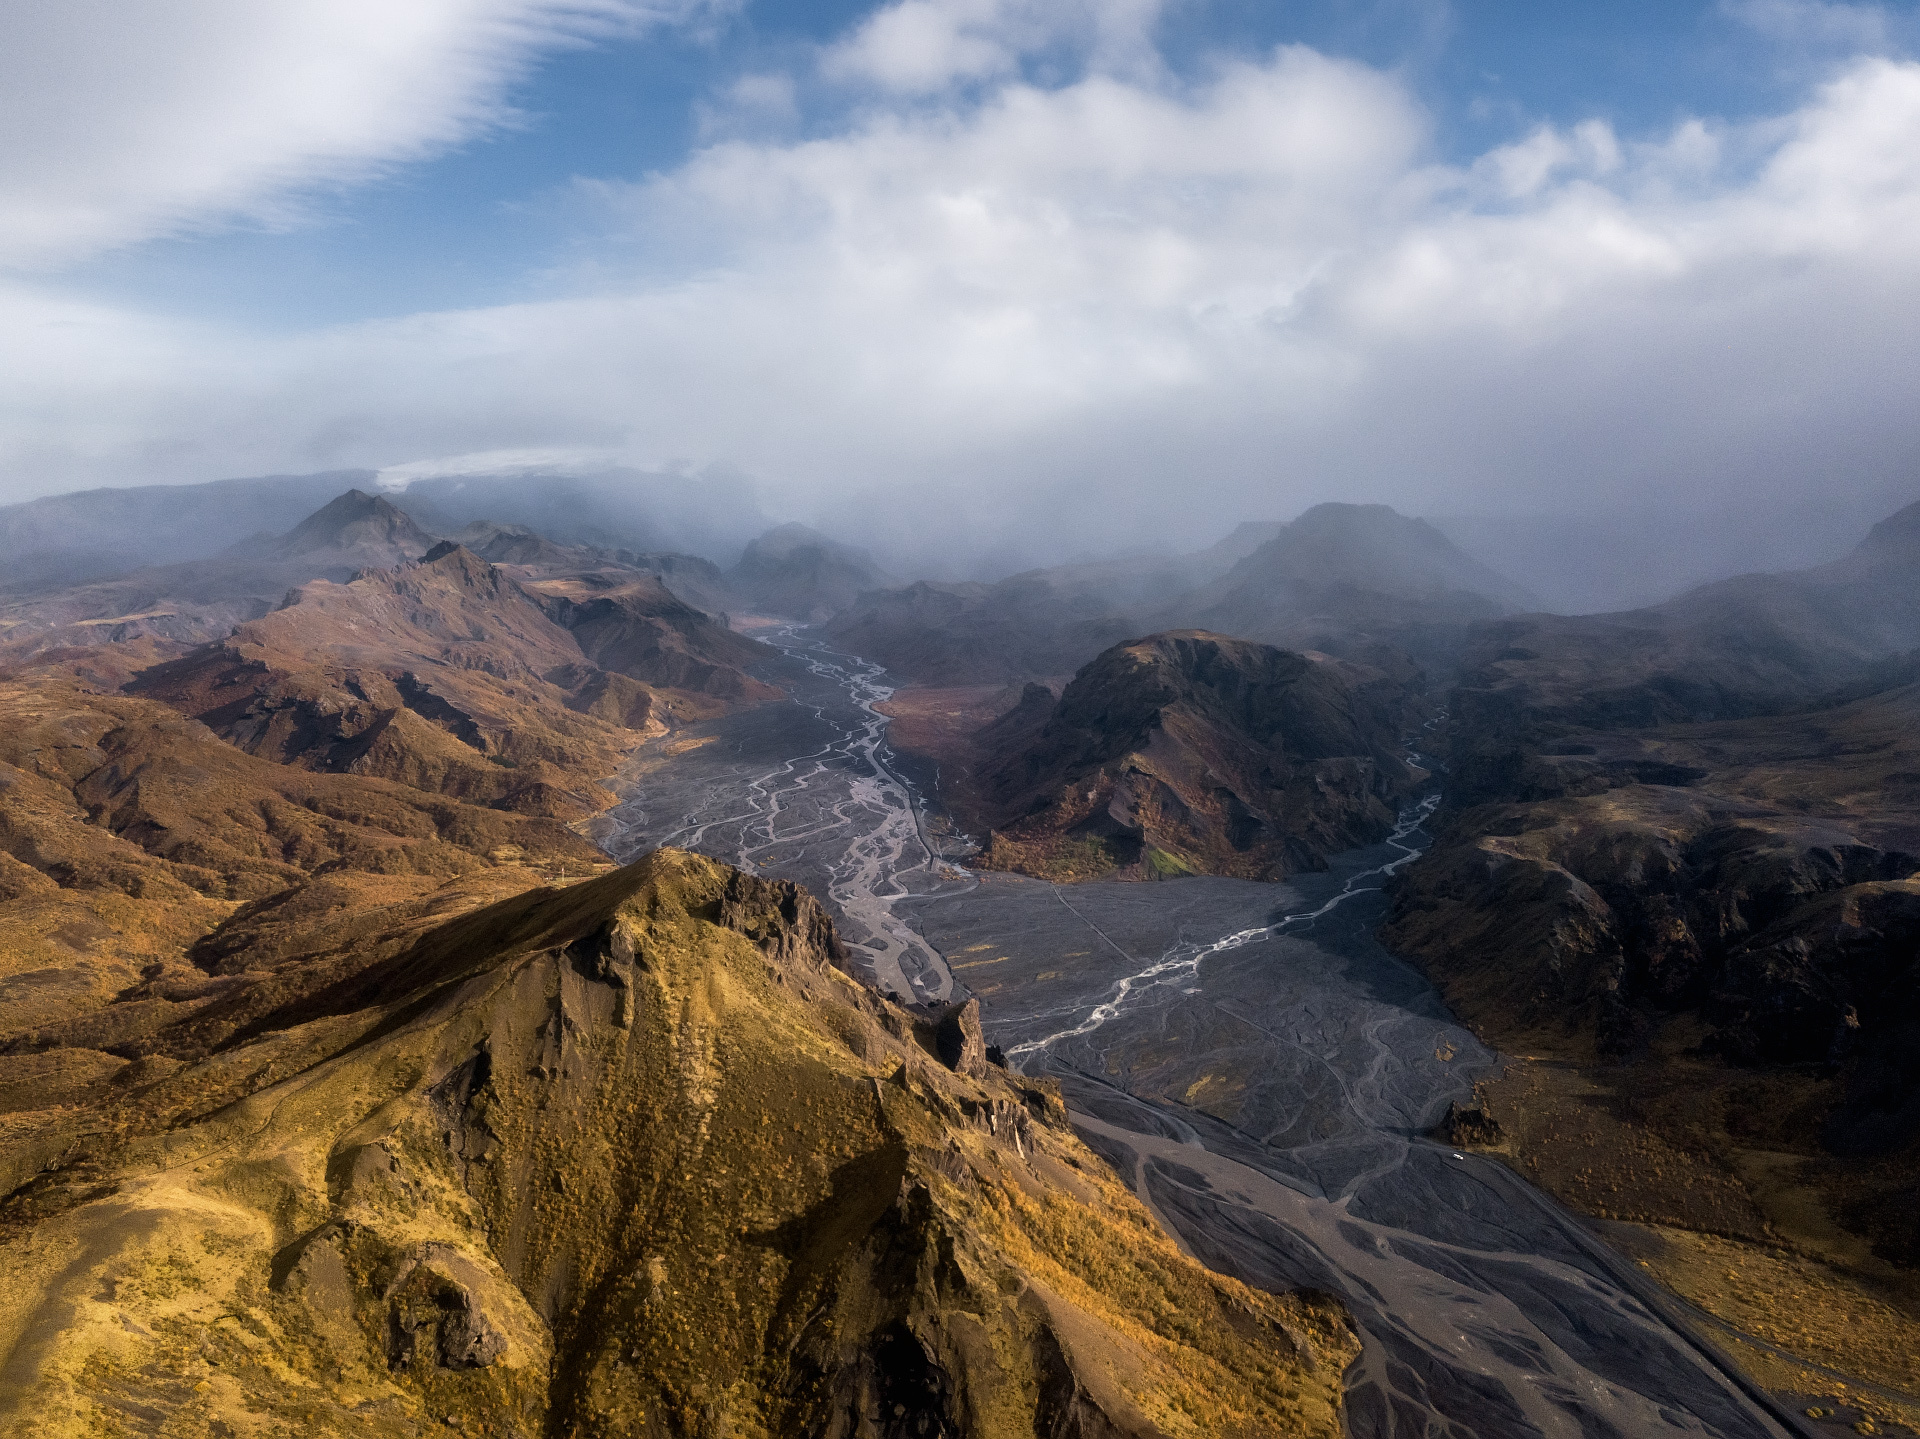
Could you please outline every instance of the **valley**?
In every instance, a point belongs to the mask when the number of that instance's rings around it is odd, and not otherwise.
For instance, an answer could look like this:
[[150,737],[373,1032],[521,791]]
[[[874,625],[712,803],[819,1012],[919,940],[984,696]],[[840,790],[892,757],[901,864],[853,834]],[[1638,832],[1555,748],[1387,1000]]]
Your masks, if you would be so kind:
[[886,989],[897,964],[917,996],[976,995],[986,1033],[1021,1071],[1058,1080],[1081,1138],[1108,1159],[1188,1250],[1213,1267],[1271,1289],[1305,1286],[1338,1294],[1361,1328],[1362,1364],[1349,1378],[1347,1424],[1356,1436],[1420,1434],[1437,1418],[1475,1439],[1532,1434],[1794,1434],[1778,1406],[1740,1379],[1677,1315],[1647,1304],[1650,1287],[1568,1215],[1490,1162],[1434,1144],[1423,1136],[1497,1059],[1445,1012],[1429,986],[1370,938],[1385,909],[1382,884],[1424,849],[1431,803],[1410,807],[1382,845],[1341,854],[1330,869],[1275,885],[1196,877],[1171,884],[1054,884],[988,872],[965,876],[919,837],[905,808],[925,799],[891,767],[871,713],[885,676],[795,630],[774,635],[792,661],[796,702],[716,722],[679,755],[639,759],[642,796],[609,812],[602,840],[616,856],[662,842],[697,844],[746,868],[830,894],[851,920],[848,944]]
[[[0,689],[0,1265],[15,1284],[3,1402],[56,1433],[218,1420],[411,1433],[423,1417],[529,1433],[1192,1436],[1817,1435],[1914,1423],[1912,960],[1915,520],[1903,512],[1833,567],[1722,585],[1628,616],[1549,617],[1426,525],[1372,506],[1327,506],[1155,565],[1079,564],[973,589],[902,583],[869,555],[795,524],[768,531],[731,568],[587,526],[563,541],[522,523],[469,517],[446,539],[387,498],[352,489],[291,526],[207,558],[7,591]],[[250,1356],[190,1336],[232,1320]]]
[[1920,228],[1920,0],[1702,0],[1621,6],[1198,0],[274,0],[0,4],[0,355],[0,1439],[1920,1439]]

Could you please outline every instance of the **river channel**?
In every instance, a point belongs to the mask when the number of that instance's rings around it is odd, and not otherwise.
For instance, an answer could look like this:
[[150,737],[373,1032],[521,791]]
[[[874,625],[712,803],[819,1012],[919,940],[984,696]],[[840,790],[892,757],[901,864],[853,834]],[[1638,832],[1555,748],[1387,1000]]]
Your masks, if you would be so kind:
[[1446,1012],[1429,985],[1375,942],[1386,878],[1425,847],[1424,808],[1407,811],[1389,842],[1337,857],[1329,870],[1276,885],[1211,878],[1057,886],[1018,877],[970,874],[927,836],[922,783],[887,750],[881,704],[892,692],[884,672],[795,627],[760,634],[786,657],[766,672],[792,699],[682,731],[641,751],[617,782],[626,801],[600,819],[595,839],[622,861],[664,843],[696,849],[771,878],[795,879],[827,899],[857,965],[878,988],[919,1004],[977,995],[989,1036],[1019,1068],[1059,1079],[1080,1135],[1109,1161],[1189,1253],[1218,1270],[1270,1289],[1310,1286],[1338,1293],[1356,1318],[1364,1353],[1348,1377],[1348,1425],[1357,1439],[1645,1439],[1673,1434],[1778,1439],[1803,1432],[1795,1417],[1746,1384],[1639,1269],[1504,1166],[1423,1137],[1497,1060]]

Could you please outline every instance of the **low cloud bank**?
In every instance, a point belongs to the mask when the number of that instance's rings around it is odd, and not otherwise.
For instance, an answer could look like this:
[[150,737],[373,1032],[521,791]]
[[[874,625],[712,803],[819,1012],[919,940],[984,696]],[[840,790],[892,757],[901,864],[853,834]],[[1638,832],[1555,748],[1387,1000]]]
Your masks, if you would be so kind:
[[[642,183],[577,182],[567,197],[595,236],[548,301],[281,334],[242,333],[130,312],[17,278],[0,295],[0,370],[12,394],[0,468],[15,495],[86,485],[351,466],[399,467],[492,451],[593,454],[650,470],[727,465],[754,475],[763,505],[947,570],[1140,544],[1204,544],[1239,517],[1284,517],[1321,498],[1381,500],[1418,514],[1660,511],[1781,517],[1807,550],[1822,550],[1920,491],[1920,427],[1912,401],[1920,335],[1920,64],[1869,54],[1835,65],[1791,112],[1737,125],[1690,118],[1653,137],[1618,134],[1602,121],[1535,130],[1462,166],[1436,160],[1427,113],[1398,76],[1296,47],[1225,63],[1198,85],[1171,80],[1153,65],[1150,17],[1046,31],[1019,5],[896,5],[819,56],[820,72],[866,95],[835,134],[803,141],[716,143]],[[1027,82],[1006,57],[1028,44],[1081,46],[1083,77],[1048,89]]]

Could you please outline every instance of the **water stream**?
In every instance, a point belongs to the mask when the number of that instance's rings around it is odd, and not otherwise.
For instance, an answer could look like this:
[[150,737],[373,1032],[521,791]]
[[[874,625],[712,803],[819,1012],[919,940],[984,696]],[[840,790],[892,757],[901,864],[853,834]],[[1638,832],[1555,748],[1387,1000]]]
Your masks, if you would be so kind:
[[1215,1268],[1268,1288],[1317,1287],[1339,1293],[1354,1315],[1365,1351],[1349,1378],[1349,1426],[1358,1439],[1576,1439],[1796,1435],[1796,1421],[1738,1378],[1643,1273],[1502,1165],[1435,1144],[1423,1136],[1496,1060],[1443,1007],[1428,984],[1374,941],[1387,878],[1422,852],[1430,804],[1409,810],[1384,843],[1337,857],[1328,871],[1274,885],[1213,878],[1065,886],[961,870],[926,837],[917,785],[885,748],[885,672],[794,627],[761,635],[787,657],[770,675],[794,701],[714,721],[642,751],[622,780],[628,800],[604,818],[596,838],[619,859],[668,842],[701,850],[767,876],[796,879],[826,896],[860,967],[879,988],[922,1003],[975,994],[991,1039],[1021,1068],[1059,1079],[1080,1134],[1113,1164],[1188,1251]]

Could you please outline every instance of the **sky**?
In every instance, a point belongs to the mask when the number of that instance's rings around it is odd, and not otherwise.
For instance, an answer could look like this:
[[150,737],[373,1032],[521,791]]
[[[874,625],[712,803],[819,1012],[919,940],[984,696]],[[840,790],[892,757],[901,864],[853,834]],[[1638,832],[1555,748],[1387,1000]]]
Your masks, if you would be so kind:
[[18,0],[0,17],[0,502],[74,489],[352,468],[409,474],[638,468],[749,477],[765,510],[935,562],[943,552],[1042,558],[1206,543],[1241,518],[1284,518],[1321,499],[1380,501],[1432,516],[1629,516],[1740,533],[1769,558],[1817,560],[1920,490],[1920,19],[1914,6],[1782,0],[1544,5],[1513,0],[892,0],[275,0]]

